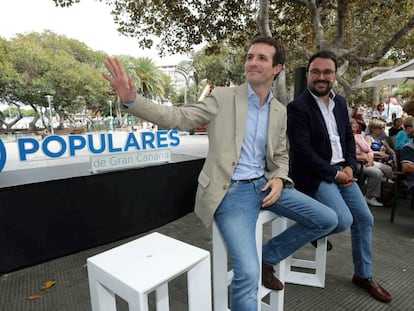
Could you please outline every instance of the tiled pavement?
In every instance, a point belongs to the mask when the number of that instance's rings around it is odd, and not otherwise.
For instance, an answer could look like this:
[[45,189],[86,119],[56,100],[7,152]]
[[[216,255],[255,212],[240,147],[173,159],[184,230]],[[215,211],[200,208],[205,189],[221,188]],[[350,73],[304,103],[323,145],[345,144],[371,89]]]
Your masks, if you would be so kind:
[[[373,299],[364,291],[353,285],[350,280],[353,272],[349,231],[329,237],[335,247],[328,253],[327,266],[326,285],[324,289],[287,284],[285,294],[285,311],[337,310],[342,311],[379,311],[383,310],[402,311],[414,310],[414,211],[409,209],[409,199],[399,198],[395,224],[390,222],[390,208],[373,208],[376,223],[373,234],[373,256],[374,274],[377,280],[393,294],[393,301],[386,305]],[[86,258],[138,237],[134,236],[117,242],[87,250],[41,264],[16,271],[0,276],[0,311],[91,311],[87,273]],[[184,217],[154,230],[197,246],[212,251],[211,232],[203,226],[195,215],[191,213]],[[171,311],[187,311],[185,277],[181,277],[170,283]],[[41,288],[46,280],[55,280],[57,284],[42,293]],[[129,306],[119,298],[118,303],[118,311],[127,311]],[[304,247],[300,252],[305,256],[311,253],[313,247],[309,245]],[[41,293],[40,299],[28,300],[28,296]]]

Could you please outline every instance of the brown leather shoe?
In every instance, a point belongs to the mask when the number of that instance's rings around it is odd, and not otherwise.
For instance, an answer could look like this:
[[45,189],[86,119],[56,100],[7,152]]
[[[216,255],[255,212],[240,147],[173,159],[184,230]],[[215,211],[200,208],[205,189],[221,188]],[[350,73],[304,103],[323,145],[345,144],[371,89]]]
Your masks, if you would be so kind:
[[266,264],[262,263],[262,283],[264,287],[274,290],[282,290],[284,286],[283,285],[274,275],[274,272],[273,267]]
[[372,278],[366,279],[361,278],[356,275],[354,275],[352,279],[352,282],[360,287],[365,289],[376,299],[380,301],[385,303],[389,303],[392,299],[391,294],[389,293],[382,287]]
[[[332,243],[328,240],[327,241],[326,245],[327,251],[331,251],[333,247]],[[311,243],[316,249],[317,245],[317,240],[313,240],[315,241],[311,241]]]

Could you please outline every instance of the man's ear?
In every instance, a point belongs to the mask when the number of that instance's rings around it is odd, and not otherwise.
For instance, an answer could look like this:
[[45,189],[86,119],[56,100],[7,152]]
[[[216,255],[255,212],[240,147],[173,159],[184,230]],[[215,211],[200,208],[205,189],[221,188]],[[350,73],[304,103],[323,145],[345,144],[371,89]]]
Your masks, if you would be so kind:
[[274,69],[274,74],[275,76],[279,74],[282,70],[283,69],[283,65],[281,64],[276,64],[278,65],[274,66],[273,71]]

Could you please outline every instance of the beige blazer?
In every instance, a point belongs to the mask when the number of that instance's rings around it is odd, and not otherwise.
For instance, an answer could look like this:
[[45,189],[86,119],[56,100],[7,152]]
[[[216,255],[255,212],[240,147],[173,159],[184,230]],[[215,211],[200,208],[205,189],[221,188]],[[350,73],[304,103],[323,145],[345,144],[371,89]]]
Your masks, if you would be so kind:
[[[230,184],[232,175],[240,155],[245,129],[248,107],[248,93],[247,82],[237,87],[217,87],[213,89],[212,93],[196,104],[179,107],[171,107],[155,104],[141,96],[137,96],[134,105],[127,109],[127,112],[165,128],[173,128],[183,130],[188,130],[194,128],[203,123],[207,124],[209,143],[208,153],[203,167],[198,179],[198,186],[195,204],[195,212],[201,220],[207,227],[211,225],[215,211],[225,195]],[[286,131],[287,120],[286,108],[274,98],[270,104],[265,177],[269,180],[278,177],[292,183],[292,181],[288,176],[288,157]]]

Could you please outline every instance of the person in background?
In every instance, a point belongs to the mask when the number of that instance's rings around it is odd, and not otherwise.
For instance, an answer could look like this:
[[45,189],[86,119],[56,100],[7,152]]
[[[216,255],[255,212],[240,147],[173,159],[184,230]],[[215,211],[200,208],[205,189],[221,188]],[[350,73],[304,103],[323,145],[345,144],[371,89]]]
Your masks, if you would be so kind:
[[413,117],[408,117],[404,120],[403,127],[404,129],[398,132],[396,136],[395,145],[394,149],[396,150],[400,150],[405,144],[413,141],[413,136],[414,132],[413,121],[414,121]]
[[402,128],[403,123],[402,118],[398,118],[398,117],[393,120],[392,127],[389,128],[388,132],[388,136],[391,137],[396,136],[399,131],[403,130],[403,126]]
[[407,101],[403,106],[404,115],[414,116],[414,99],[411,99]]
[[[231,309],[239,311],[256,311],[258,306],[258,282],[260,278],[260,269],[259,260],[263,260],[262,282],[265,287],[275,290],[283,290],[283,284],[274,276],[273,266],[292,254],[304,245],[331,232],[337,225],[337,216],[330,208],[294,189],[292,181],[288,175],[288,165],[289,161],[286,134],[286,108],[273,97],[272,88],[273,82],[283,68],[284,60],[284,50],[282,45],[268,37],[256,37],[251,43],[247,53],[244,66],[246,83],[235,87],[216,87],[199,102],[179,107],[159,105],[139,95],[131,77],[126,74],[125,68],[117,58],[109,58],[104,62],[109,74],[104,73],[103,77],[109,82],[116,92],[125,111],[166,128],[175,128],[185,130],[192,129],[202,124],[207,124],[209,145],[207,157],[199,175],[194,211],[207,227],[215,221],[225,241],[234,272],[231,285]],[[256,247],[255,232],[257,218],[261,209],[267,209],[279,215],[292,219],[295,223],[277,236],[273,237],[264,245],[262,258],[258,258]]]
[[[374,160],[377,161],[388,164],[393,168],[397,168],[397,160],[395,152],[389,145],[385,139],[385,135],[384,133],[386,124],[382,120],[376,119],[372,119],[368,125],[370,133],[364,136],[374,153]],[[388,176],[386,177],[392,178],[392,176]]]
[[371,118],[373,119],[374,118],[378,119],[382,121],[387,122],[387,113],[385,112],[385,108],[383,103],[379,103],[381,104],[378,104],[375,110],[373,110]]
[[367,178],[367,186],[365,195],[365,199],[368,204],[372,206],[376,206],[380,207],[384,205],[376,199],[381,197],[381,185],[382,179],[384,175],[383,170],[388,172],[392,177],[392,168],[389,166],[380,162],[374,161],[374,153],[366,140],[363,135],[357,132],[358,125],[354,119],[350,120],[354,136],[356,147],[356,156],[357,160],[363,162],[363,173]]
[[401,149],[400,154],[400,158],[402,171],[406,174],[408,187],[411,189],[414,187],[414,142],[409,142],[411,143],[408,143]]
[[353,283],[366,290],[377,300],[387,303],[392,300],[391,294],[387,291],[373,278],[371,249],[372,245],[372,230],[374,222],[373,216],[359,187],[355,182],[353,171],[357,166],[355,140],[349,120],[347,105],[344,98],[333,92],[332,88],[334,84],[338,65],[335,54],[329,51],[319,51],[310,57],[307,67],[307,89],[287,106],[288,116],[288,125],[287,129],[290,146],[290,175],[295,183],[295,187],[333,209],[338,216],[338,225],[333,233],[342,232],[351,227],[352,252],[354,268]]
[[377,110],[377,104],[375,103],[373,103],[369,106],[368,106],[365,112],[365,118],[363,119],[367,120],[371,120],[373,115],[374,111]]
[[352,120],[353,119],[357,122],[358,126],[358,130],[357,130],[359,134],[364,132],[366,128],[366,124],[363,116],[360,112],[360,108],[359,107],[355,105],[353,108],[351,116]]

